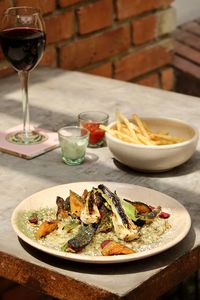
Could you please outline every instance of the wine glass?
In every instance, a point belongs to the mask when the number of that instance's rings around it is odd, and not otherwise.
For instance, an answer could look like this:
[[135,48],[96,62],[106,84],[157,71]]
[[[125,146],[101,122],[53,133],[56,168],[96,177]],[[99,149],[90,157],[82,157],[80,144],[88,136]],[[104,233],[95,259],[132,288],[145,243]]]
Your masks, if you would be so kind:
[[0,42],[5,58],[18,73],[21,83],[23,107],[23,127],[22,131],[10,134],[7,139],[11,142],[18,144],[33,144],[42,142],[45,138],[45,136],[35,130],[30,130],[29,109],[28,88],[29,72],[33,70],[39,62],[43,54],[45,48],[46,40],[45,27],[43,19],[39,9],[38,8],[22,6],[24,7],[12,7],[7,9],[4,13],[1,21],[0,38]]

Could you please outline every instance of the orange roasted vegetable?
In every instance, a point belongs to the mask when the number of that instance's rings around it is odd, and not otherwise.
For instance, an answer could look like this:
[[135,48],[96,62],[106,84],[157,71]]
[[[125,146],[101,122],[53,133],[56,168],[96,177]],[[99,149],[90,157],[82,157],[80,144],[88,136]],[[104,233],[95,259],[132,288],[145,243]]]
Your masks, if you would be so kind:
[[36,233],[36,239],[41,239],[39,238],[44,237],[55,230],[56,229],[58,228],[58,222],[57,220],[54,220],[50,221],[46,221],[41,224],[37,232]]
[[152,211],[151,207],[150,207],[146,204],[142,202],[136,201],[134,202],[132,202],[132,204],[136,209],[139,214],[146,214],[151,212]]
[[101,250],[101,252],[103,256],[119,255],[126,254],[132,254],[137,252],[133,250],[120,243],[116,242],[112,240],[105,240],[105,241],[101,243],[102,252]]

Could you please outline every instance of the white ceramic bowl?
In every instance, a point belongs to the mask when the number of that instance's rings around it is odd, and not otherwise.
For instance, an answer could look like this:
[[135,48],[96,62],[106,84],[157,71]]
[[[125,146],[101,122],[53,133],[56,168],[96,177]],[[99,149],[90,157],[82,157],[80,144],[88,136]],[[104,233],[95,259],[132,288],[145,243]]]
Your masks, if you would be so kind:
[[[171,135],[181,137],[186,141],[175,144],[158,146],[152,146],[133,144],[126,142],[122,141],[118,138],[114,137],[109,133],[106,133],[106,138],[107,144],[115,159],[124,164],[134,169],[150,172],[160,172],[168,170],[180,165],[187,161],[191,157],[195,151],[197,145],[199,134],[197,129],[193,126],[185,122],[176,119],[166,118],[143,118],[147,125],[154,131],[164,130],[168,131]],[[107,127],[112,128],[117,122],[113,122]]]

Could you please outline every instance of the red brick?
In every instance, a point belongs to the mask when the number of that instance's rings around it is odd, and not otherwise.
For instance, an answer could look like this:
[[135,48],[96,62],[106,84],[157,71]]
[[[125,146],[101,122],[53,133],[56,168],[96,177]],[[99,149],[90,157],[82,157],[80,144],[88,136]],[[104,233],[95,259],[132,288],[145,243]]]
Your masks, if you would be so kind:
[[96,2],[95,2],[85,6],[82,6],[78,11],[79,34],[83,34],[95,31],[111,25],[112,23],[113,9],[112,4],[112,0],[101,0]]
[[175,42],[175,53],[183,57],[185,57],[185,58],[198,64],[200,64],[200,52],[190,47],[179,42]]
[[116,62],[115,69],[115,78],[122,80],[129,80],[156,69],[172,62],[172,54],[170,50],[166,45],[162,44],[158,45],[155,45],[150,47],[128,55],[124,57],[120,60]]
[[142,44],[149,41],[154,39],[155,37],[156,39],[157,20],[156,16],[154,15],[150,15],[145,17],[144,17],[137,20],[132,23],[133,33],[133,43],[136,45]]
[[81,0],[60,0],[59,3],[60,7],[67,7],[81,2]]
[[175,81],[174,72],[175,71],[171,68],[167,68],[167,69],[161,71],[161,80],[162,88],[166,90],[170,90],[169,91],[173,90]]
[[96,67],[91,69],[88,71],[87,72],[87,73],[91,74],[105,77],[112,78],[112,63],[110,62],[106,62],[108,63],[104,63],[99,66]]
[[56,66],[57,58],[56,49],[54,47],[50,47],[46,49],[44,53],[43,57],[40,63],[40,65],[45,66],[55,67]]
[[47,36],[47,44],[58,42],[68,39],[73,35],[74,31],[74,17],[73,12],[65,12],[67,13],[60,14],[53,16],[49,17],[45,19]]
[[24,6],[29,5],[27,6],[32,6],[40,8],[43,14],[45,14],[50,13],[54,11],[56,7],[56,0],[28,0],[28,3],[27,0],[16,0],[16,6]]
[[117,0],[116,4],[117,10],[117,18],[121,20],[122,19],[124,19],[141,14],[142,13],[146,12],[160,8],[164,8],[170,5],[173,1],[174,0],[146,0],[148,1],[142,0]]
[[192,63],[185,59],[180,57],[177,55],[175,55],[173,63],[173,66],[184,73],[188,74],[197,79],[200,79],[200,67]]
[[60,67],[73,70],[86,66],[99,61],[106,58],[111,57],[126,50],[130,47],[130,29],[128,25],[123,26],[103,33],[96,36],[93,36],[89,38],[77,41],[65,46],[60,49]]
[[136,81],[134,81],[138,84],[151,87],[158,88],[159,88],[159,75],[156,73],[149,75],[143,78]]
[[1,20],[3,12],[8,8],[10,7],[10,3],[9,0],[3,0],[1,1],[0,2],[0,20]]
[[198,50],[200,50],[200,38],[197,36],[189,32],[178,29],[174,34],[175,39],[180,42],[182,42],[187,45],[192,47]]

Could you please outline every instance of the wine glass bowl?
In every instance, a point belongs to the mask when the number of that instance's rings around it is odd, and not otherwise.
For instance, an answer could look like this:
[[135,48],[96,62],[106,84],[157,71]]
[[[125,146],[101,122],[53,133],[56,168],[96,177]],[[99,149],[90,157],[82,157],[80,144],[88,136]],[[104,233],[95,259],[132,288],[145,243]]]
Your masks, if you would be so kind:
[[33,70],[37,65],[42,57],[45,48],[46,40],[45,27],[43,19],[39,9],[32,7],[22,6],[24,7],[11,7],[5,11],[1,22],[0,39],[1,47],[5,57],[11,66],[18,72],[21,83],[23,103],[23,130],[12,135],[9,135],[9,141],[19,144],[32,144],[42,142],[46,137],[36,131],[30,131],[29,110],[28,87],[29,72]]

